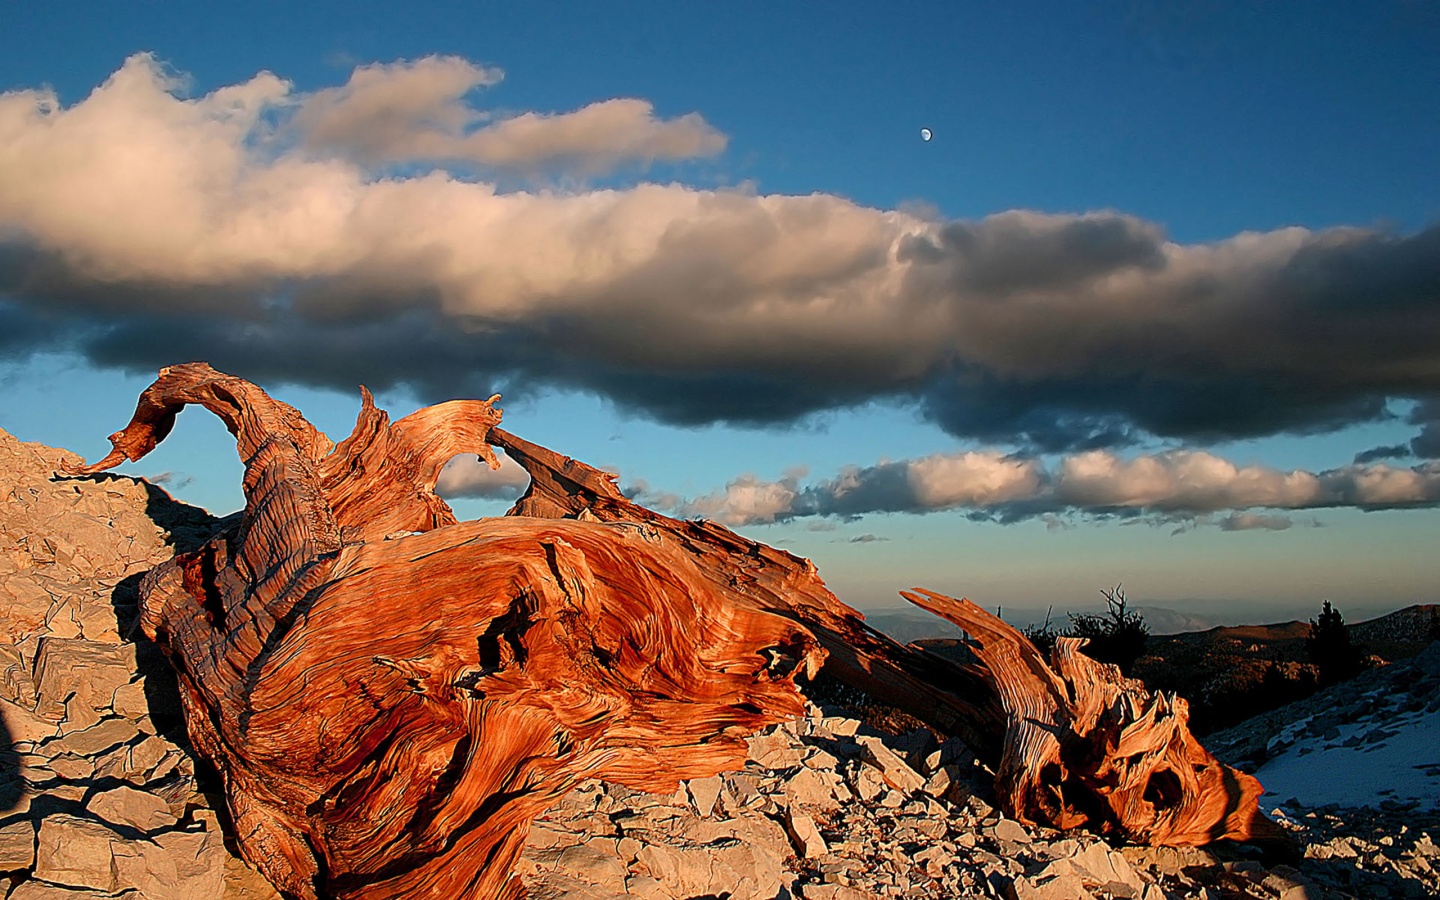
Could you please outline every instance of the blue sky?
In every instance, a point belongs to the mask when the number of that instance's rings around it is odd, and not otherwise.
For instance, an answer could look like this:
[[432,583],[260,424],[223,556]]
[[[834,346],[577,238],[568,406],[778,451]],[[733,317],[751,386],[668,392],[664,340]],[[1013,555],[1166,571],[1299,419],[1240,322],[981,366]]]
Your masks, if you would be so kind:
[[[0,68],[0,428],[97,458],[159,366],[201,357],[297,405],[336,440],[349,432],[362,380],[396,417],[430,401],[500,391],[511,431],[620,473],[623,486],[672,515],[706,515],[813,559],[841,598],[864,609],[897,605],[896,590],[917,584],[1015,610],[1093,608],[1100,588],[1122,580],[1134,601],[1238,621],[1304,615],[1327,597],[1358,614],[1437,600],[1440,408],[1440,6],[1415,1],[1371,4],[1201,3],[1165,13],[1132,3],[972,5],[723,5],[439,4],[402,12],[380,4],[30,4],[7,10]],[[177,495],[221,512],[239,505],[239,463],[225,429],[190,412],[167,443],[127,471],[164,479]],[[457,463],[444,482],[462,516],[496,514],[518,485]]]

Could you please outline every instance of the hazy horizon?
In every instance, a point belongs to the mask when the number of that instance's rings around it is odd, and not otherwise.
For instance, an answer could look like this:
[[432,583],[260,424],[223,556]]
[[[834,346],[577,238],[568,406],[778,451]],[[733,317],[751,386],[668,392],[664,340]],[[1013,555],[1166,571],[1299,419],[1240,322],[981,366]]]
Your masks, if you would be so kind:
[[[1317,602],[1314,607],[1249,605],[1242,602],[1215,604],[1204,599],[1190,603],[1183,601],[1165,604],[1130,604],[1127,609],[1140,615],[1153,636],[1209,630],[1220,626],[1275,625],[1316,620],[1321,612],[1321,603]],[[1044,624],[1048,613],[1050,624],[1061,631],[1069,627],[1069,615],[1104,614],[1105,606],[1102,600],[1099,604],[1076,603],[1068,606],[1043,604],[1038,606],[997,606],[987,608],[1018,628]],[[872,625],[883,631],[890,631],[893,622],[912,627],[915,633],[924,632],[938,635],[958,629],[936,616],[915,608],[886,607],[862,610]],[[1347,624],[1355,624],[1376,619],[1417,604],[1406,604],[1402,606],[1358,604],[1347,608],[1337,606]]]

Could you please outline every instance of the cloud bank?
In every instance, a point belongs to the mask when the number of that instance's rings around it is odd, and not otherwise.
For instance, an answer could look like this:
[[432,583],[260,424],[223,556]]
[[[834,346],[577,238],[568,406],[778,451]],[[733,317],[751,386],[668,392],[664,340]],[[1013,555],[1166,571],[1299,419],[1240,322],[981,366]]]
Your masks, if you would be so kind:
[[454,457],[442,468],[436,488],[438,494],[448,499],[467,498],[511,501],[519,497],[530,482],[530,477],[524,469],[501,451],[495,451],[501,465],[498,470],[493,470],[476,456],[466,454]]
[[[99,364],[147,372],[180,359],[202,359],[255,380],[383,389],[408,383],[427,399],[560,387],[602,394],[627,410],[669,423],[785,424],[812,413],[877,400],[908,405],[955,436],[1045,453],[1080,453],[1123,446],[1149,435],[1204,440],[1329,429],[1384,417],[1386,398],[1440,399],[1440,226],[1405,235],[1372,228],[1284,229],[1196,245],[1171,242],[1160,226],[1114,210],[1062,215],[1014,209],[974,221],[945,221],[866,207],[834,195],[786,196],[643,182],[625,187],[503,190],[498,172],[558,172],[569,178],[720,153],[726,137],[695,114],[663,119],[642,99],[601,99],[572,113],[525,113],[495,122],[466,98],[502,77],[498,70],[449,57],[359,67],[344,85],[304,94],[272,73],[194,96],[149,55],[136,55],[86,98],[67,106],[39,87],[0,94],[0,324],[0,354],[13,356],[64,346]],[[1000,507],[1033,495],[1034,465],[943,459],[927,502]],[[1102,493],[1123,481],[1144,482],[1149,470],[1072,483]],[[1425,425],[1413,451],[1434,452],[1433,428]],[[776,497],[751,485],[758,516]],[[861,506],[868,483],[835,496]],[[942,476],[979,466],[989,481]]]
[[[1113,516],[1157,515],[1170,522],[1200,517],[1226,531],[1283,530],[1294,524],[1287,516],[1246,512],[1253,509],[1288,510],[1352,507],[1369,510],[1440,505],[1440,461],[1403,469],[1382,464],[1348,466],[1316,473],[1300,470],[1284,471],[1257,465],[1241,466],[1204,451],[1180,450],[1125,459],[1109,451],[1095,450],[1063,457],[1054,463],[992,451],[943,454],[864,467],[847,467],[833,478],[802,484],[803,473],[792,473],[769,483],[749,475],[741,476],[716,493],[691,499],[640,490],[641,499],[683,517],[706,517],[733,526],[767,524],[805,517],[855,518],[870,513],[920,513],[967,509],[976,517],[1007,523],[1037,517],[1062,528],[1061,514]],[[1211,522],[1212,513],[1233,511],[1224,518]]]

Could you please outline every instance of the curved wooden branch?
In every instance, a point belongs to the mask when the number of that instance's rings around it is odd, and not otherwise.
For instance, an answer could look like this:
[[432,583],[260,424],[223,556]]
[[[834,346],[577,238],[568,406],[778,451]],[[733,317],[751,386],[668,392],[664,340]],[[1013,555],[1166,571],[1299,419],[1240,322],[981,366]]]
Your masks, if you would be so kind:
[[824,584],[811,561],[741,536],[711,521],[683,521],[661,515],[622,496],[612,475],[496,428],[492,429],[488,439],[523,467],[531,477],[530,487],[506,514],[510,516],[580,518],[613,523],[632,522],[696,560],[711,583],[734,594],[733,602],[798,620],[815,635],[826,652],[825,673],[911,714],[941,732],[960,737],[985,760],[998,761],[1006,717],[982,667],[959,664],[916,647],[902,645],[870,627],[859,612],[840,601]]
[[1257,810],[1262,787],[1255,778],[1218,762],[1188,731],[1188,704],[1179,696],[1148,692],[1141,682],[1123,677],[1117,667],[1097,662],[1080,652],[1084,639],[1059,638],[1049,664],[1023,634],[973,603],[918,588],[901,593],[907,600],[960,626],[975,640],[970,649],[981,659],[1008,716],[1003,751],[997,771],[997,795],[1007,812],[1021,821],[1064,829],[1081,827],[1144,844],[1204,844],[1217,839],[1277,839],[1283,833]]
[[237,439],[238,450],[242,459],[248,461],[260,448],[273,441],[288,439],[305,458],[315,460],[330,452],[333,445],[294,408],[273,398],[248,381],[218,372],[205,363],[190,363],[162,368],[155,382],[141,394],[131,421],[124,429],[111,435],[109,439],[113,446],[111,453],[97,464],[69,469],[70,474],[92,474],[110,469],[126,460],[139,461],[172,431],[176,415],[188,404],[200,404],[217,415]]

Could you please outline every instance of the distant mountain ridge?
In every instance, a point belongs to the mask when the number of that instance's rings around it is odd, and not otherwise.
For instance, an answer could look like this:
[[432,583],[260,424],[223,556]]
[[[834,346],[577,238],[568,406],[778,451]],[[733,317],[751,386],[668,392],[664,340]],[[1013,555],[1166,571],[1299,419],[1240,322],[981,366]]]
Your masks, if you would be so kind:
[[[1308,635],[1309,620],[1283,620],[1262,624],[1235,624],[1232,616],[1208,616],[1155,606],[1137,606],[1131,608],[1143,617],[1153,637],[1170,637],[1201,632],[1222,631],[1226,637],[1302,638]],[[1349,622],[1352,637],[1359,642],[1424,640],[1429,630],[1432,616],[1440,615],[1440,604],[1422,602],[1369,619]],[[960,628],[936,617],[901,609],[866,613],[866,623],[902,643],[930,639],[951,639],[961,637]],[[1032,609],[1001,616],[1019,627],[1040,623],[1044,618]],[[1051,616],[1051,624],[1063,629],[1069,620],[1063,612]]]
[[1417,641],[1431,635],[1432,624],[1440,618],[1440,604],[1415,604],[1376,618],[1350,624],[1351,636],[1361,642],[1384,641]]

